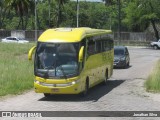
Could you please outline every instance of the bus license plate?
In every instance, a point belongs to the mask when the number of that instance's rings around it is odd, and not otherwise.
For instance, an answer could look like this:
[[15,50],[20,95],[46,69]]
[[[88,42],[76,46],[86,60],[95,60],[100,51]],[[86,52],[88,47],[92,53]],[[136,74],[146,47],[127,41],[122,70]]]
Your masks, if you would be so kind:
[[59,89],[58,88],[54,88],[53,87],[52,92],[59,92]]

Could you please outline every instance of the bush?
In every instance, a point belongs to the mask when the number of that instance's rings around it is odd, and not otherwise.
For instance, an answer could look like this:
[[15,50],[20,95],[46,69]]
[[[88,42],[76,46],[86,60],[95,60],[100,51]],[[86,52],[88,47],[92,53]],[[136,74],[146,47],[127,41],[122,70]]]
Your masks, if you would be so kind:
[[153,68],[153,72],[148,76],[146,83],[145,81],[146,90],[152,92],[160,92],[160,60],[159,60],[156,65],[154,69]]

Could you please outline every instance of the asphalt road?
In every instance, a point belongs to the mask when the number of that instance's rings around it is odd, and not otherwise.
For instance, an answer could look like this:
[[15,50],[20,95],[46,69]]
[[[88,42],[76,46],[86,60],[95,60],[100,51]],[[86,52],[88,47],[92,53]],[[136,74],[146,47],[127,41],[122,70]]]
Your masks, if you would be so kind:
[[45,98],[42,94],[38,94],[34,92],[34,90],[29,91],[21,95],[13,96],[9,96],[0,98],[0,111],[160,111],[160,94],[154,94],[145,92],[144,83],[147,77],[152,70],[155,64],[160,57],[160,50],[154,50],[147,48],[141,48],[129,47],[130,57],[131,58],[130,67],[126,69],[114,69],[113,77],[109,79],[107,86],[102,85],[98,85],[90,90],[88,96],[84,98],[77,95],[57,95],[50,98]]

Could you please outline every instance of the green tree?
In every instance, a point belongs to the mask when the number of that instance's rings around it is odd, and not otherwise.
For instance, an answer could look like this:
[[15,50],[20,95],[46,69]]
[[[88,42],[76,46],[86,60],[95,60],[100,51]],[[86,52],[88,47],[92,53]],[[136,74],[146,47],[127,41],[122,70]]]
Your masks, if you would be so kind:
[[94,28],[109,29],[110,25],[106,23],[109,23],[109,17],[110,19],[107,9],[104,4],[100,3],[90,3],[86,4],[86,2],[82,2],[80,5],[80,8],[83,8],[83,10],[80,10],[80,25],[83,26],[90,27]]
[[[24,29],[22,30],[26,29],[28,18],[28,14],[30,10],[33,10],[34,6],[34,1],[32,0],[5,0],[5,4],[9,10],[10,10],[14,9],[18,15],[19,17],[19,22],[17,28],[18,30],[20,25],[21,25],[21,29]],[[26,16],[25,21],[24,20],[24,16]]]
[[156,23],[160,20],[160,10],[158,9],[160,5],[160,1],[158,0],[153,0],[155,1],[151,0],[145,0],[145,2],[142,0],[140,0],[140,3],[139,8],[141,11],[141,15],[140,19],[141,21],[145,21],[150,22],[153,28],[155,35],[155,36],[158,41],[160,37],[159,38],[159,34],[158,31],[156,27]]
[[64,7],[65,14],[64,12],[63,17],[63,21],[61,25],[61,26],[70,27],[76,27],[76,2],[68,2]]
[[125,11],[126,9],[126,19],[125,17],[124,22],[128,25],[131,30],[136,31],[142,31],[147,30],[145,29],[149,26],[150,22],[153,27],[156,39],[157,39],[158,41],[159,37],[158,31],[156,27],[156,22],[157,24],[160,20],[160,10],[158,9],[160,5],[160,1],[158,0],[153,0],[155,1],[149,0],[132,0],[126,8]]
[[[96,28],[109,29],[110,27],[110,21],[109,17],[108,8],[102,3],[100,3],[80,1],[79,4],[80,9],[79,12],[79,27],[87,27]],[[76,12],[76,8],[77,4],[74,0],[74,2],[68,2],[64,7],[65,14],[64,12],[63,14],[63,18],[64,20],[61,25],[62,26],[72,27],[76,27],[77,25]]]
[[0,3],[0,29],[4,26],[4,22],[5,16],[6,11],[4,5],[4,0],[1,0]]
[[70,0],[56,0],[56,1],[58,5],[58,9],[56,10],[58,10],[57,19],[57,27],[59,27],[60,23],[61,25],[62,19],[62,11],[64,4],[68,2]]
[[113,0],[101,0],[106,3],[104,4],[108,6],[110,5],[113,5],[115,1]]

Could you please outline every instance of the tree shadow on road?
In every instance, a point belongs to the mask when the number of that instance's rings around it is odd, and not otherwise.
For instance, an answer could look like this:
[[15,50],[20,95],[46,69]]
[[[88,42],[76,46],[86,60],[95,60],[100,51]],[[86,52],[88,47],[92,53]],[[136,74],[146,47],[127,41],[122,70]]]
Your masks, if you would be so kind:
[[83,97],[79,95],[50,95],[52,96],[45,98],[47,97],[44,97],[38,100],[39,101],[52,101],[56,102],[57,100],[57,102],[61,101],[66,102],[73,102],[71,101],[76,102],[87,101],[91,101],[95,102],[102,97],[110,92],[115,88],[117,87],[125,81],[126,80],[108,80],[107,83],[107,85],[100,84],[90,89],[89,90],[88,95],[84,97]]

